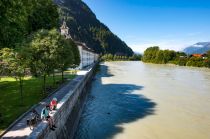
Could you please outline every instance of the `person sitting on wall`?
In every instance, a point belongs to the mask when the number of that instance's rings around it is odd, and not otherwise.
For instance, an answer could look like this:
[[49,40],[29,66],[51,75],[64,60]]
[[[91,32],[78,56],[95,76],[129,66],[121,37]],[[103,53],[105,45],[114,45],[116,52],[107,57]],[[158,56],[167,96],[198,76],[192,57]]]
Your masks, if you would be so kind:
[[55,110],[57,107],[57,98],[53,98],[51,102],[50,103],[50,108],[51,110]]
[[42,109],[41,115],[41,119],[48,121],[50,128],[50,129],[54,131],[55,129],[53,128],[56,128],[54,120],[49,114],[50,107],[51,106],[47,105]]

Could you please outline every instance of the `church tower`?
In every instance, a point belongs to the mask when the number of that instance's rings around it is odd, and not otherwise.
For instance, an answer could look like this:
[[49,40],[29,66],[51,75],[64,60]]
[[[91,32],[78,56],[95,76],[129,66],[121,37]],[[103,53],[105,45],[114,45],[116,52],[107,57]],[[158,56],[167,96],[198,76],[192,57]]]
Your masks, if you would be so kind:
[[63,23],[61,27],[60,26],[61,35],[65,36],[67,38],[65,39],[71,38],[70,33],[69,35],[69,30],[68,26],[67,26],[65,21],[63,21]]

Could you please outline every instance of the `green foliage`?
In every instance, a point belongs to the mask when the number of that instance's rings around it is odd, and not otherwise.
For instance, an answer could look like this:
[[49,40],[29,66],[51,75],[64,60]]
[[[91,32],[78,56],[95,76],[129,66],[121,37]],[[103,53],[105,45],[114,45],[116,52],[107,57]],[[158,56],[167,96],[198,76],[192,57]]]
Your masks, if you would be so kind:
[[142,55],[140,54],[135,54],[131,57],[129,57],[129,60],[132,61],[140,61],[142,59]]
[[151,47],[146,49],[144,53],[143,58],[142,57],[143,62],[153,63],[160,64],[165,64],[169,62],[171,62],[176,59],[176,55],[177,56],[175,51],[171,50],[160,50],[159,47],[155,46],[156,47]]
[[176,61],[175,59],[174,64],[181,66],[186,66],[187,62],[188,62],[188,58],[184,57],[178,57],[180,58],[176,58]]
[[29,24],[29,31],[32,32],[36,31],[40,29],[51,29],[57,27],[58,27],[58,22],[59,16],[58,12],[57,7],[52,1],[53,0],[34,0],[32,1],[33,9],[31,13],[28,18]]
[[156,57],[159,50],[159,47],[155,46],[153,47],[147,48],[144,53],[142,60],[142,61],[147,62],[154,62]]
[[101,59],[103,61],[137,61],[135,60],[140,61],[141,59],[141,55],[134,54],[133,56],[129,57],[121,55],[114,55],[110,54],[106,54],[102,56]]
[[156,46],[154,47],[150,47],[145,50],[142,60],[144,62],[160,64],[163,64],[170,63],[182,66],[186,66],[203,67],[210,67],[210,51],[208,52],[207,53],[207,58],[203,58],[193,57],[189,57],[183,52],[176,52],[172,50],[160,50],[158,46],[157,48]]
[[56,67],[56,53],[59,48],[58,40],[59,40],[61,36],[60,35],[55,29],[49,31],[42,29],[44,30],[40,30],[32,35],[29,39],[29,43],[26,43],[25,49],[27,54],[29,54],[28,57],[29,61],[30,59],[29,66],[31,69],[31,73],[35,76],[39,76],[48,75],[53,72],[54,69],[52,68]]
[[62,81],[63,79],[63,72],[73,65],[74,61],[75,61],[74,56],[72,49],[73,46],[71,45],[70,40],[67,40],[63,37],[61,37],[59,41],[59,49],[57,49],[56,53],[57,55],[58,69],[60,69],[62,73]]
[[88,7],[84,2],[76,0],[68,0],[63,4],[59,4],[60,8],[59,10],[60,16],[60,21],[66,20],[67,24],[70,28],[70,33],[73,39],[87,44],[87,46],[94,50],[96,51],[94,52],[106,54],[110,53],[114,55],[118,53],[122,53],[122,54],[127,56],[131,56],[133,55],[133,51],[127,46],[125,42],[123,42],[120,38],[115,35],[103,24],[98,20],[97,20],[95,15],[94,14]]
[[1,60],[3,64],[2,65],[2,70],[4,70],[5,75],[8,75],[16,77],[23,77],[25,74],[25,70],[26,66],[25,63],[25,59],[22,59],[24,58],[20,55],[21,54],[16,52],[12,49],[6,48],[0,50],[0,62]]
[[189,59],[186,64],[186,66],[200,67],[204,67],[204,62],[203,58],[192,57],[190,58]]
[[14,47],[15,45],[16,44],[22,40],[25,33],[26,35],[27,31],[27,11],[26,6],[24,1],[16,0],[1,0],[0,3],[0,14],[1,12],[0,19],[0,48],[7,47]]
[[23,79],[25,75],[26,67],[26,59],[23,58],[20,53],[15,52],[13,49],[5,48],[0,50],[0,61],[2,61],[3,65],[1,68],[2,73],[4,73],[4,76],[11,76],[19,80],[20,91],[21,97],[21,105],[23,102]]
[[74,59],[73,57],[74,61],[72,65],[71,63],[71,67],[74,68],[78,67],[81,61],[80,60],[80,55],[77,45],[70,39],[68,39],[67,42],[68,45],[71,46],[71,50],[73,54]]
[[6,47],[11,48],[15,48],[18,44],[22,42],[24,38],[32,32],[36,31],[43,28],[46,29],[50,29],[58,26],[58,13],[57,8],[53,3],[51,0],[33,0],[29,1],[25,0],[1,0],[0,3],[0,14],[1,12],[0,21],[0,49]]

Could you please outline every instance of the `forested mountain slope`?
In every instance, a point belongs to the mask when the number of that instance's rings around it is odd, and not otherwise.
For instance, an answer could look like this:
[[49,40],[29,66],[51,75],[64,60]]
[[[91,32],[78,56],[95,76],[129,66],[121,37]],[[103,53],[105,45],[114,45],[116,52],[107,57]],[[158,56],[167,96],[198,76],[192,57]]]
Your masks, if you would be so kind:
[[95,15],[91,10],[83,1],[79,0],[54,0],[54,2],[58,5],[59,5],[60,20],[61,24],[64,19],[65,19],[70,30],[69,30],[71,35],[74,40],[83,42],[87,44],[87,46],[99,53],[105,53],[118,54],[131,56],[133,53],[132,49],[128,47],[126,43],[124,42],[118,37],[111,32],[107,26],[106,26],[97,19]]

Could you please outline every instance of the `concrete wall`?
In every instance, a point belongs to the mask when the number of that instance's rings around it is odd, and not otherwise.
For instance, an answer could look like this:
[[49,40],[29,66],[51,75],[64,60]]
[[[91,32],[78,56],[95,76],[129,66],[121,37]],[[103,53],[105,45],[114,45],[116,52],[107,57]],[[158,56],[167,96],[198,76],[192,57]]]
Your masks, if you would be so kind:
[[68,85],[72,86],[70,90],[65,90],[68,91],[68,92],[64,98],[58,103],[58,108],[54,114],[52,114],[55,120],[56,124],[57,127],[55,131],[51,131],[47,122],[43,122],[37,126],[37,128],[32,132],[28,138],[33,139],[41,139],[45,138],[54,139],[72,139],[77,128],[82,111],[85,101],[87,95],[89,90],[94,72],[96,65],[95,65],[84,75],[80,75],[78,76],[73,80]]

